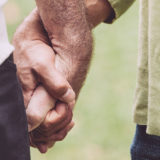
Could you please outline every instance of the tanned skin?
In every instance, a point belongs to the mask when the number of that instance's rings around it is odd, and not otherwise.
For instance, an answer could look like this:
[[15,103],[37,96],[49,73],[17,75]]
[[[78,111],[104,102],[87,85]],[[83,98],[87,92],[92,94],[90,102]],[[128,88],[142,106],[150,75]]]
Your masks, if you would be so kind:
[[[26,74],[21,70],[28,69],[27,76],[32,74],[29,79],[34,82],[31,86],[35,89],[37,85],[36,77],[37,78],[42,79],[42,85],[47,80],[38,74],[37,68],[43,73],[45,65],[50,71],[51,69],[50,63],[55,65],[55,68],[64,76],[75,91],[77,98],[87,73],[92,53],[92,42],[91,33],[89,28],[92,28],[102,21],[109,19],[113,13],[113,11],[108,2],[104,0],[87,0],[86,3],[87,8],[86,11],[83,2],[76,0],[64,2],[63,0],[59,1],[54,0],[46,3],[44,0],[37,0],[37,4],[39,11],[35,10],[31,14],[19,28],[15,34],[14,43],[15,47],[17,48],[14,55],[19,72],[19,77],[21,77],[23,87],[23,78],[25,80]],[[47,91],[51,92],[50,88],[46,86],[47,92],[44,87],[40,85],[38,88],[41,92],[37,92],[39,94],[32,94],[34,99],[38,101],[33,106],[27,107],[31,109],[28,114],[33,122],[38,116],[38,120],[44,120],[40,127],[39,127],[31,133],[31,138],[32,146],[38,147],[42,153],[46,152],[48,147],[52,147],[55,141],[62,140],[67,134],[74,124],[72,121],[72,111],[66,104],[62,103],[57,104],[54,110],[49,111],[45,119],[43,114],[42,118],[38,111],[36,112],[39,114],[36,118],[36,114],[30,116],[30,113],[33,113],[34,107],[38,102],[39,96],[43,96],[46,103],[45,106],[49,109],[56,101]],[[35,58],[40,55],[40,61],[35,63]],[[31,71],[34,70],[37,74],[35,78]],[[24,83],[26,85],[30,86],[30,80]],[[38,67],[33,67],[32,64],[38,64]],[[24,62],[25,68],[20,62]],[[93,11],[95,7],[98,12]],[[53,7],[50,9],[46,7]],[[49,34],[47,36],[46,30]],[[47,86],[51,86],[48,83]]]
[[[52,0],[48,1],[44,0],[36,0],[39,13],[52,45],[54,51],[57,55],[57,59],[62,60],[66,63],[65,68],[62,68],[62,74],[65,75],[72,87],[77,96],[79,91],[86,76],[87,70],[88,70],[89,62],[92,52],[92,41],[90,29],[86,19],[85,8],[83,0]],[[83,68],[81,62],[83,62]],[[78,73],[81,76],[77,76]],[[59,66],[58,62],[56,65]]]
[[115,18],[115,14],[114,11],[111,6],[107,0],[85,0],[86,10],[86,15],[88,23],[91,29],[95,28],[96,26],[102,22],[107,21],[105,22],[110,22]]

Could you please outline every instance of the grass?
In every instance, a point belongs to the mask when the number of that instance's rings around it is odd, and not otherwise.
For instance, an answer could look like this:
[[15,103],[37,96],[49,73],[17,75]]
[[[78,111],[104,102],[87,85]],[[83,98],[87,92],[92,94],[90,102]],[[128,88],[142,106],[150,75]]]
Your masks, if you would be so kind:
[[[129,149],[134,133],[135,126],[132,122],[132,106],[136,81],[136,69],[138,29],[138,4],[136,3],[127,13],[112,25],[101,24],[93,31],[95,40],[95,46],[92,64],[85,86],[83,88],[77,104],[74,115],[76,126],[69,135],[63,142],[57,143],[55,147],[50,150],[47,154],[41,155],[36,149],[32,149],[32,159],[35,160],[85,160],[129,160]],[[10,0],[5,9],[7,16],[9,34],[10,40],[16,28],[24,18],[32,9],[35,5],[33,0]]]

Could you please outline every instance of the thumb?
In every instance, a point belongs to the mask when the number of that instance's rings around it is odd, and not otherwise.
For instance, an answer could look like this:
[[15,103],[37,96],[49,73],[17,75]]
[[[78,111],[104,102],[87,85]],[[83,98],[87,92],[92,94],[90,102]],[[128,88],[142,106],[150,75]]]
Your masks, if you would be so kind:
[[54,65],[53,62],[51,64],[44,62],[47,64],[41,64],[36,71],[37,74],[40,81],[44,86],[50,94],[52,96],[68,104],[72,104],[72,106],[75,99],[75,94],[67,80],[63,77],[61,73],[58,71],[57,70]]
[[72,88],[68,82],[60,72],[56,69],[55,64],[55,54],[53,50],[50,46],[43,44],[39,44],[36,48],[38,47],[39,49],[39,55],[41,55],[36,58],[36,63],[33,68],[33,70],[36,74],[40,81],[46,89],[50,94],[52,96],[68,104],[73,102],[75,99],[75,94]]

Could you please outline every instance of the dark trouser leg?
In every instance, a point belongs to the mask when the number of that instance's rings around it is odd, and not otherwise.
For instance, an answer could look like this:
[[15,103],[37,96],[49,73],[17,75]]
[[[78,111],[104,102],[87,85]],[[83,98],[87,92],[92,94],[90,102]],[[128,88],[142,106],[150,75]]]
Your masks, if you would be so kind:
[[158,136],[154,136],[146,134],[146,126],[138,125],[137,125],[136,129],[136,133],[134,138],[133,143],[131,147],[131,156],[132,160],[160,160],[160,137]]
[[29,142],[28,139],[27,123],[25,110],[22,93],[18,80],[16,76],[16,66],[13,64],[11,56],[9,59],[5,61],[1,66],[0,64],[0,159],[3,160],[30,160]]

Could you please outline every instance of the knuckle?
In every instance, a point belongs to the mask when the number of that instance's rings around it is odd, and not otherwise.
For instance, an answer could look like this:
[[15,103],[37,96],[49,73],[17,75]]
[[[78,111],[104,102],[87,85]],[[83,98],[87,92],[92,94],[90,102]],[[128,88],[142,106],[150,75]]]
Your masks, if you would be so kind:
[[56,94],[58,97],[62,96],[67,92],[68,88],[67,84],[63,83],[64,84],[60,83],[58,84],[56,84],[55,89]]
[[37,72],[40,72],[44,70],[45,68],[46,70],[46,65],[47,67],[46,63],[47,62],[43,59],[39,57],[40,58],[36,58],[38,59],[34,62],[33,66],[33,70]]

